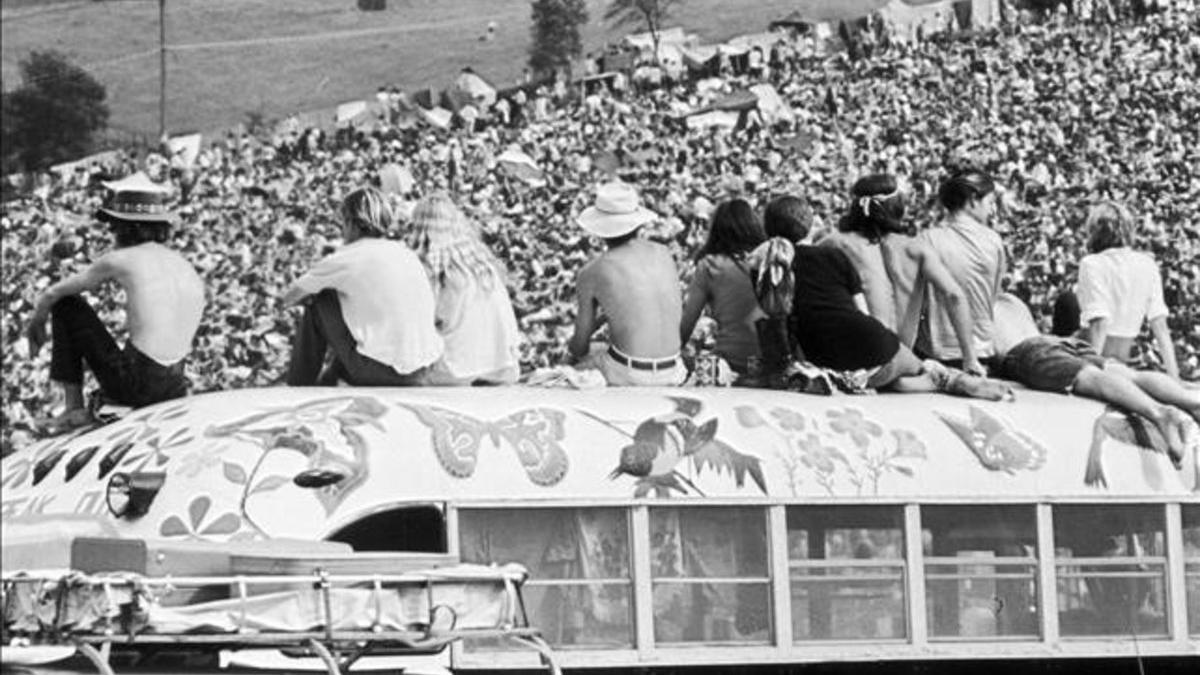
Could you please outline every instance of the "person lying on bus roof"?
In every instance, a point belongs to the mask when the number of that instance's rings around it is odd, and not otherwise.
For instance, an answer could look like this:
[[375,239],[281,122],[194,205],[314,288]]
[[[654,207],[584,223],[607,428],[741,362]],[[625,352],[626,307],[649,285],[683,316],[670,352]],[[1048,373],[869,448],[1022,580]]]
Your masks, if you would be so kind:
[[[435,298],[421,261],[406,244],[384,238],[394,218],[385,196],[373,187],[361,187],[348,194],[341,205],[342,229],[345,246],[319,261],[287,290],[282,301],[288,306],[302,302],[306,305],[296,332],[287,379],[290,386],[333,385],[340,381],[359,386],[408,386],[424,384],[429,369],[443,354],[443,340],[435,328]],[[322,371],[328,351],[333,361]]]
[[1101,356],[1090,344],[1077,338],[1041,335],[1027,306],[1013,294],[1002,293],[998,298],[995,310],[994,338],[1002,376],[1037,390],[1077,395],[1102,401],[1132,412],[1150,421],[1165,439],[1171,460],[1179,466],[1188,447],[1200,440],[1200,392],[1187,390],[1178,381],[1166,374],[1149,371],[1135,371],[1117,360]]
[[582,268],[577,277],[578,304],[574,332],[569,343],[569,354],[577,361],[589,356],[591,338],[604,322],[599,313],[603,311],[609,325],[609,346],[598,358],[599,367],[609,385],[679,385],[686,379],[687,373],[681,358],[679,331],[682,309],[676,265],[666,246],[638,237],[641,227],[659,216],[641,206],[636,188],[618,181],[598,186],[595,203],[580,214],[577,222],[586,232],[604,240],[608,250]]
[[[65,411],[39,424],[42,433],[61,433],[94,423],[83,396],[84,365],[92,371],[106,400],[124,405],[139,407],[187,395],[189,383],[184,373],[184,360],[191,351],[206,301],[203,283],[191,263],[165,245],[176,217],[167,210],[168,189],[156,184],[141,173],[105,185],[112,191],[108,202],[96,214],[97,220],[108,224],[115,238],[115,249],[101,256],[83,271],[49,287],[38,299],[27,329],[31,355],[35,356],[47,339],[46,318],[52,319],[50,378],[64,389]],[[95,290],[113,280],[126,292],[126,324],[129,338],[120,348],[95,311],[80,293]]]

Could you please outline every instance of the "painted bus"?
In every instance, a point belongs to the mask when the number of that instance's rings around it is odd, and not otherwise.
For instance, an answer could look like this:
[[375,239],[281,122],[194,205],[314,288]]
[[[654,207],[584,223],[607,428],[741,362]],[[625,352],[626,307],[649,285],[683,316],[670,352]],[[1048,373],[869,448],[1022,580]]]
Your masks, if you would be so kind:
[[[936,395],[819,396],[729,388],[563,389],[514,387],[442,389],[279,388],[209,393],[141,409],[119,421],[74,437],[42,440],[3,459],[3,528],[55,518],[94,519],[116,537],[215,543],[272,540],[342,542],[355,550],[435,553],[459,563],[521,564],[531,573],[523,594],[527,611],[566,668],[795,664],[827,662],[1118,657],[1200,657],[1200,490],[1195,447],[1179,468],[1168,459],[1152,431],[1124,414],[1089,400],[1021,390],[1017,402],[987,402]],[[537,667],[536,654],[486,644],[448,648],[436,657],[452,670]],[[113,504],[112,490],[145,484],[136,512]]]

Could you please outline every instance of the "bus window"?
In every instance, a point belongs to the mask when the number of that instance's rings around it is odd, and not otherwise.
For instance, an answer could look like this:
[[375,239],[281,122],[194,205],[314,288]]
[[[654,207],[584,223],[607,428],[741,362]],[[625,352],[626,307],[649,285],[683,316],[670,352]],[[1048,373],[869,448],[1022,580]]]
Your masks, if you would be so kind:
[[[460,552],[463,562],[483,564],[519,562],[527,567],[531,576],[524,589],[525,604],[530,620],[554,647],[631,648],[633,643],[631,589],[627,510],[618,508],[529,508],[477,509],[459,509]],[[487,648],[512,648],[506,641]]]
[[1182,511],[1187,601],[1189,633],[1193,635],[1200,635],[1200,505],[1184,505]]
[[799,506],[787,508],[788,543],[793,627],[795,641],[819,640],[904,639],[908,633],[905,613],[903,511],[899,506]]
[[650,511],[651,559],[655,639],[657,643],[769,643],[771,634],[771,617],[765,509],[749,507],[714,507],[664,508],[652,507]]
[[1064,505],[1054,507],[1053,516],[1060,631],[1063,636],[1167,636],[1165,580],[1164,512],[1162,506],[1140,505]]
[[921,507],[926,579],[926,605],[930,637],[957,638],[1038,637],[1036,574],[1036,514],[1034,506],[984,505],[948,505]]

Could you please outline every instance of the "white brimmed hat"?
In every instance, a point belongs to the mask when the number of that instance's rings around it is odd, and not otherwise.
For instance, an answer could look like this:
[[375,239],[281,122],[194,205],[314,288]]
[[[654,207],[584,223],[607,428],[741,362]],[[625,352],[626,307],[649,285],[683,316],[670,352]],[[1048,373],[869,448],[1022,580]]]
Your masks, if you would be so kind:
[[584,210],[577,219],[578,224],[586,231],[600,238],[609,239],[620,237],[659,217],[656,213],[641,206],[638,192],[634,187],[622,182],[611,182],[598,186],[594,205]]

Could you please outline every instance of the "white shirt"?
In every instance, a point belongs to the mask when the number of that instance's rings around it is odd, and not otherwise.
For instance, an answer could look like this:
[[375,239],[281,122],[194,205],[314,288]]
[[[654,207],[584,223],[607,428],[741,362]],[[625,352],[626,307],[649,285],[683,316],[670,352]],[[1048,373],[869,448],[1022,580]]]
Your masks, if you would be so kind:
[[1160,272],[1154,260],[1149,254],[1121,247],[1086,256],[1080,262],[1077,294],[1081,309],[1081,323],[1086,326],[1092,319],[1103,318],[1108,320],[1107,334],[1114,337],[1129,338],[1138,336],[1144,321],[1166,316],[1168,312],[1164,299]]
[[435,327],[435,301],[424,267],[414,252],[402,243],[378,238],[363,238],[347,245],[318,262],[293,285],[309,296],[329,288],[337,291],[344,320],[361,354],[392,367],[398,374],[410,373],[435,362],[443,353],[443,342]]
[[452,275],[445,286],[440,289],[437,299],[437,315],[445,342],[444,367],[454,378],[469,379],[509,370],[518,373],[520,333],[508,293],[501,280],[495,280],[490,288],[486,288],[472,277]]

